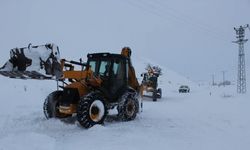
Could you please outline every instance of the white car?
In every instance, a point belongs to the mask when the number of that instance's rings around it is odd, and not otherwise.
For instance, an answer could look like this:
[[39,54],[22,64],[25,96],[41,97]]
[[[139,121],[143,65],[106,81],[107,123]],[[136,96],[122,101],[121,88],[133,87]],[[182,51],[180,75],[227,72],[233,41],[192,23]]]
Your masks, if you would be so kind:
[[179,93],[189,93],[190,92],[190,88],[186,85],[181,85],[179,88]]

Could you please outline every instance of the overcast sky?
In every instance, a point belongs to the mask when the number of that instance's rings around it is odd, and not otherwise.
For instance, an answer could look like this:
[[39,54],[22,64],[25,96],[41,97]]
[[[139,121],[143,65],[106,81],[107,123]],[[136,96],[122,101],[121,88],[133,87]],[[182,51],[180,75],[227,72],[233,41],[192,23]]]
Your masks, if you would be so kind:
[[[77,59],[81,57],[85,57],[87,53],[103,51],[107,51],[119,53],[121,48],[125,46],[130,46],[133,51],[133,59],[142,58],[149,59],[159,64],[186,76],[195,81],[202,80],[210,80],[213,73],[216,80],[222,80],[222,71],[226,70],[226,78],[232,80],[236,80],[238,46],[232,43],[235,38],[235,33],[233,27],[250,23],[250,0],[161,0],[69,0],[0,0],[0,16],[1,20],[0,25],[0,61],[2,65],[9,57],[9,49],[16,47],[22,47],[28,45],[28,43],[39,44],[43,44],[49,42],[53,42],[59,45],[62,57],[73,59]],[[247,70],[250,65],[250,42],[245,44],[246,60]],[[250,38],[250,32],[247,30],[246,37]]]

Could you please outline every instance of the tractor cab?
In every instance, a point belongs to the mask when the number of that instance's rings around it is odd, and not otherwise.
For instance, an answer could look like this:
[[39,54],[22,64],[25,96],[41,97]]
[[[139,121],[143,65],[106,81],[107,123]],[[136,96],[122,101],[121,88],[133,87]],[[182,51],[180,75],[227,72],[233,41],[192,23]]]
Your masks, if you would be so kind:
[[96,53],[92,54],[88,54],[88,60],[87,64],[93,72],[93,73],[96,77],[100,77],[102,81],[101,87],[99,89],[102,91],[109,101],[109,102],[113,102],[117,100],[120,96],[126,90],[128,83],[128,77],[127,64],[128,60],[127,58],[123,56],[118,54],[102,53]]

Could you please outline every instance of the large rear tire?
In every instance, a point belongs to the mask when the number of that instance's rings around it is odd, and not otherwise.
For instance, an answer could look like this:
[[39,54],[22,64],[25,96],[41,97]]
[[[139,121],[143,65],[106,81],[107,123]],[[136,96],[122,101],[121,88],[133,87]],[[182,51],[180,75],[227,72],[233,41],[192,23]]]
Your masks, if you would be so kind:
[[134,92],[128,92],[124,94],[122,103],[118,105],[118,115],[121,120],[126,121],[134,120],[135,119],[137,114],[139,110],[139,102],[137,98],[136,97],[136,93]]
[[97,124],[101,124],[103,123],[105,119],[107,114],[107,110],[105,102],[103,96],[98,92],[92,92],[86,96],[82,97],[79,102],[79,104],[77,110],[77,119],[81,126],[82,126],[85,128],[89,128]]
[[55,91],[50,94],[49,94],[45,100],[43,107],[44,114],[47,119],[54,118],[63,118],[71,116],[69,115],[68,115],[60,113],[58,108],[59,106],[59,102],[62,96],[63,92],[64,91]]

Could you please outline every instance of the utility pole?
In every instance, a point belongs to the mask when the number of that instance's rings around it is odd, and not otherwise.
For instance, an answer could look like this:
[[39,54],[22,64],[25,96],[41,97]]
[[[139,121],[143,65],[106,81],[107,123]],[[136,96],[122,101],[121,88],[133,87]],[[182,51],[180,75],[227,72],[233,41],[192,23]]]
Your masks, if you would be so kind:
[[242,94],[246,93],[246,76],[245,65],[245,61],[244,44],[249,40],[244,38],[245,36],[245,29],[250,29],[248,24],[244,26],[240,26],[239,28],[235,28],[234,26],[234,30],[236,31],[236,35],[237,41],[234,41],[235,44],[236,42],[239,46],[238,63],[238,68],[237,85],[237,93],[241,93]]
[[214,74],[212,74],[212,86],[215,86]]
[[222,71],[223,76],[223,80],[222,83],[225,88],[225,75],[226,71]]

